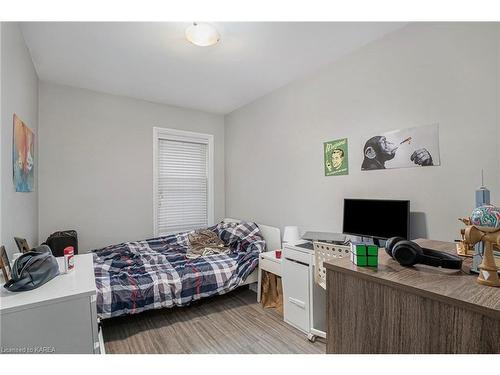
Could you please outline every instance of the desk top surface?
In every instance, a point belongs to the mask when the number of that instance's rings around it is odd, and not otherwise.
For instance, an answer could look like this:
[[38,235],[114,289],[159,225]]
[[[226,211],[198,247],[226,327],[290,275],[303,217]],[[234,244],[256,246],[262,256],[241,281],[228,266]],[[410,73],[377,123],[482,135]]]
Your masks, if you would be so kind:
[[[363,267],[358,267],[351,262],[349,258],[344,258],[324,263],[325,268],[365,279],[401,289],[405,291],[456,305],[489,315],[500,320],[500,288],[484,286],[476,282],[477,275],[468,273],[467,261],[464,262],[464,271],[450,270],[422,265],[416,265],[412,267],[404,267],[391,258],[381,249],[379,253],[379,268]],[[423,247],[448,252],[455,254],[455,243],[421,239],[415,241]]]

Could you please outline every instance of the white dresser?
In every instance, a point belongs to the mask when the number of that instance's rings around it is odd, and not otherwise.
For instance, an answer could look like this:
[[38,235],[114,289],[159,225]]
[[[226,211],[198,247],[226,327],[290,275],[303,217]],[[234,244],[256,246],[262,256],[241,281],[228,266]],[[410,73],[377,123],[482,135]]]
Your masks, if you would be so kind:
[[[13,293],[3,288],[3,279],[0,294],[0,353],[99,353],[104,352],[101,336],[98,331],[98,324],[96,312],[96,290],[92,254],[75,255],[75,270],[68,274],[61,274],[35,290]],[[63,258],[58,258],[60,270],[63,270]]]

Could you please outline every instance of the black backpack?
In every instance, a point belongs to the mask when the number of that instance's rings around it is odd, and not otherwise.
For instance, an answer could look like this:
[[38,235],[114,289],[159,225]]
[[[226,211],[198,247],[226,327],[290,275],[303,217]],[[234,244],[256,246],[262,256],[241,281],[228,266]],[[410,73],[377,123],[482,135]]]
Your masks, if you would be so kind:
[[78,254],[78,243],[77,232],[74,230],[66,230],[64,231],[59,231],[52,234],[48,237],[44,244],[50,247],[52,253],[55,257],[64,256],[64,248],[71,246],[74,248],[74,255]]

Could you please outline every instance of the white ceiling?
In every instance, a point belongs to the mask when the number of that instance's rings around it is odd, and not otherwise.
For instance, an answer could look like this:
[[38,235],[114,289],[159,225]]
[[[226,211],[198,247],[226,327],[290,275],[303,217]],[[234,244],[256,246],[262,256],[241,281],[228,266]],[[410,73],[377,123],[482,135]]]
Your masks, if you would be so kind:
[[184,32],[189,23],[172,22],[158,23],[71,23],[44,22],[38,23],[22,23],[22,30],[40,79],[67,85],[216,113],[227,113],[323,66],[356,49],[404,25],[403,23],[350,23],[330,22],[326,23],[256,22],[213,23],[221,34],[221,41],[213,47],[196,47],[185,40]]

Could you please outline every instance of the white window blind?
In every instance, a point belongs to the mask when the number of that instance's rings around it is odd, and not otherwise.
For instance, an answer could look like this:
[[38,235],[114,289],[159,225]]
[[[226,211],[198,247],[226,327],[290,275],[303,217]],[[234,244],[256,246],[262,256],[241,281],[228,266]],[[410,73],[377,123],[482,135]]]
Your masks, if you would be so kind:
[[207,226],[209,222],[209,156],[207,143],[157,138],[157,165],[156,202],[156,209],[155,232],[159,236],[171,233],[189,230]]

